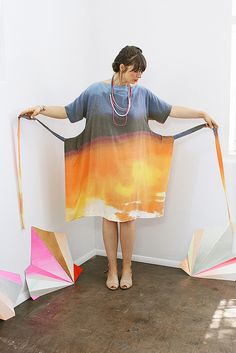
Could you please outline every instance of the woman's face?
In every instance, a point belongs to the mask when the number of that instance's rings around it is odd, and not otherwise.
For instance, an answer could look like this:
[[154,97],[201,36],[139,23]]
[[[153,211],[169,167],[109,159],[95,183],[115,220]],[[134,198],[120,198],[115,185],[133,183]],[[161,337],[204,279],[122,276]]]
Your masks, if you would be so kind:
[[[132,71],[134,66],[133,65],[131,66],[125,67],[125,66],[123,67],[124,71],[126,67],[126,71],[123,72],[121,71],[122,75],[121,74],[122,80],[122,82],[125,84],[136,84],[141,77],[142,73],[141,71],[136,71],[138,72]],[[121,69],[119,69],[122,70],[122,66]]]

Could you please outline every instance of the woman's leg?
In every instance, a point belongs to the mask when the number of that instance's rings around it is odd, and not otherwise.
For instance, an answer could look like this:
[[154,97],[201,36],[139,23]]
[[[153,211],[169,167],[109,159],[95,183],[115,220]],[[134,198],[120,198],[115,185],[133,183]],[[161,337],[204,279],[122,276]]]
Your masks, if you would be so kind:
[[130,276],[131,270],[131,261],[134,244],[136,236],[135,227],[135,222],[133,219],[132,221],[122,222],[120,222],[120,238],[122,253],[123,262],[122,263],[122,277],[123,275],[127,276]]
[[117,274],[117,258],[118,238],[118,226],[117,222],[107,220],[107,219],[103,218],[102,229],[103,233],[103,237],[105,248],[107,255],[109,266],[109,270],[110,274]]

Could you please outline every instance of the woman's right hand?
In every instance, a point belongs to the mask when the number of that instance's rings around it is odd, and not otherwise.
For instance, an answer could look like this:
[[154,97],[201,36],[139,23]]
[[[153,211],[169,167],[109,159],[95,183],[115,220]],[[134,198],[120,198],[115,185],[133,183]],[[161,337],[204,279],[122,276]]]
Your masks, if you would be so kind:
[[34,106],[36,107],[31,107],[23,111],[18,115],[21,116],[27,115],[29,118],[34,119],[34,117],[38,115],[43,109],[42,106]]

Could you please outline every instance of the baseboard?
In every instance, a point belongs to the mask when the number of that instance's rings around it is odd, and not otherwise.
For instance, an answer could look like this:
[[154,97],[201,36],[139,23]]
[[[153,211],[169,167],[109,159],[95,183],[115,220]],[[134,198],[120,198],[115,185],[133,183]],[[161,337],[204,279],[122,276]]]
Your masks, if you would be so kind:
[[76,263],[78,265],[80,265],[84,263],[93,257],[96,256],[96,249],[93,249],[93,250],[80,257],[73,262]]
[[[180,261],[171,260],[153,257],[144,256],[138,255],[133,254],[132,259],[134,261],[145,263],[153,264],[158,265],[171,267],[180,268]],[[105,250],[100,249],[96,249],[96,255],[105,256],[107,256]],[[122,255],[121,252],[118,252],[117,254],[117,258],[122,259]]]

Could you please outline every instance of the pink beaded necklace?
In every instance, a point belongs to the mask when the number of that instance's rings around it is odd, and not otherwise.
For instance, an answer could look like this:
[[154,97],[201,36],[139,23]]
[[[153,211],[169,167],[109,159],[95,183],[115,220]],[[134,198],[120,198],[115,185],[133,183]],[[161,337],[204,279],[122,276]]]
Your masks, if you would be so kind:
[[[132,88],[129,84],[128,95],[128,104],[127,108],[120,107],[116,101],[115,99],[114,90],[114,76],[113,74],[111,81],[111,89],[110,100],[112,108],[112,113],[113,123],[117,126],[124,126],[127,124],[128,114],[130,110],[131,106],[132,90]],[[115,120],[115,113],[122,118],[125,117],[125,123],[123,124],[118,124]],[[116,110],[118,109],[124,112],[122,113],[120,113]]]

